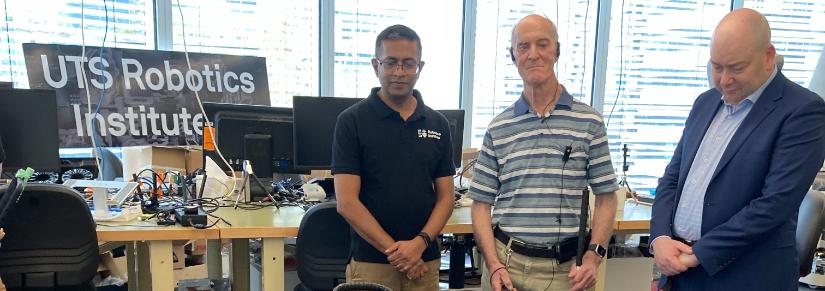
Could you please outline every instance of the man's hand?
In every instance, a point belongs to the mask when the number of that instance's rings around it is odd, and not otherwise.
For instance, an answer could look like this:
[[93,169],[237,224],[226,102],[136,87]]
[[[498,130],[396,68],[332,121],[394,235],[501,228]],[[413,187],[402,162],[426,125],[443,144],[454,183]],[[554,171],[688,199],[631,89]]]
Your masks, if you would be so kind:
[[492,272],[490,276],[491,286],[494,291],[501,291],[505,290],[516,291],[510,279],[508,270],[502,265],[500,264],[492,268],[487,268]]
[[582,260],[582,266],[580,267],[574,266],[576,265],[571,266],[568,276],[571,286],[570,290],[573,291],[585,290],[594,287],[596,283],[596,278],[597,270],[601,260],[596,254],[590,251],[587,251]]
[[681,254],[693,255],[692,248],[683,243],[674,240],[668,237],[661,237],[656,239],[652,246],[656,266],[661,270],[663,275],[672,276],[681,273],[687,270],[689,266],[686,266],[679,258]]
[[406,272],[406,277],[411,280],[416,280],[422,277],[428,272],[428,268],[423,260],[419,259],[419,260],[411,269]]
[[415,264],[421,261],[421,256],[426,248],[425,242],[419,237],[416,237],[411,240],[403,241],[398,241],[393,244],[384,252],[388,257],[389,263],[399,271],[406,273],[415,266]]
[[684,265],[689,268],[695,267],[699,265],[698,258],[694,255],[696,254],[690,254],[682,253],[678,258],[680,262]]
[[4,238],[5,234],[4,230],[1,228],[0,229],[0,240],[2,240]]

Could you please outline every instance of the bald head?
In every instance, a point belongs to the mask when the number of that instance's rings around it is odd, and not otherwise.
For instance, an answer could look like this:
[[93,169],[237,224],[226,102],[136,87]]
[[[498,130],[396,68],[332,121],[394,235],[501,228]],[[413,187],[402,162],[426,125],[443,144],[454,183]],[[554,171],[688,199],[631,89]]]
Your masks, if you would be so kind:
[[717,26],[713,34],[712,42],[712,46],[718,43],[725,46],[730,46],[730,44],[736,44],[743,45],[758,52],[764,52],[771,44],[771,32],[769,24],[766,18],[760,13],[754,10],[746,8],[740,8],[731,12],[724,17]]
[[513,28],[511,32],[511,48],[516,46],[517,35],[521,29],[521,31],[533,31],[538,30],[547,32],[552,40],[558,41],[558,33],[555,24],[546,17],[541,15],[535,14],[531,14],[520,19]]
[[775,67],[775,61],[776,51],[770,41],[771,37],[770,27],[765,17],[755,10],[742,8],[732,11],[722,19],[714,31],[711,42],[710,51],[711,62],[713,70],[711,75],[718,89],[723,95],[726,102],[737,104],[752,94],[769,79]]

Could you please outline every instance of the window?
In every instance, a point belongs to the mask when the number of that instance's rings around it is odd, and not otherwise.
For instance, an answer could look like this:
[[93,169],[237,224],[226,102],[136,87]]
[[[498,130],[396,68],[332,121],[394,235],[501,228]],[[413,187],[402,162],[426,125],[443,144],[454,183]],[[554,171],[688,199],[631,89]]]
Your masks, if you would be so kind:
[[184,17],[182,23],[176,0],[172,0],[173,50],[184,51],[183,29],[185,24],[186,42],[188,52],[196,52],[237,55],[266,57],[271,106],[291,107],[293,95],[316,95],[319,91],[319,12],[318,1],[273,1],[191,0],[180,0],[180,7]]
[[[4,1],[4,19],[0,50],[0,81],[14,82],[15,87],[24,88],[29,87],[22,46],[23,43],[33,43],[83,45],[81,29],[85,35],[85,46],[101,47],[105,31],[106,33],[106,47],[154,49],[154,26],[153,5],[151,0],[85,1],[85,6],[81,6],[81,1],[26,0],[28,1]],[[106,31],[106,20],[108,15],[108,31]],[[85,23],[81,27],[81,19]]]
[[562,85],[577,99],[589,104],[592,79],[593,56],[595,48],[595,33],[597,12],[597,0],[570,0],[548,1],[518,0],[520,1],[482,0],[477,3],[477,16],[475,36],[475,48],[471,147],[480,148],[487,127],[494,117],[513,104],[520,96],[523,86],[521,78],[509,55],[508,49],[511,45],[511,33],[513,27],[519,19],[532,13],[546,15],[557,25],[559,37],[561,56],[556,66],[557,77]]
[[764,14],[770,23],[772,34],[772,42],[777,49],[777,53],[784,56],[784,65],[781,72],[791,80],[807,88],[810,83],[813,72],[825,45],[825,1],[780,1],[744,0],[744,7],[752,8]]
[[[712,32],[718,22],[730,9],[730,0],[685,1],[630,0],[614,0],[612,10],[605,97],[603,110],[613,162],[616,169],[622,170],[622,146],[627,144],[632,165],[627,173],[630,186],[641,194],[652,194],[679,140],[687,116],[696,97],[709,88],[706,68],[709,58],[709,44]],[[623,173],[617,172],[618,178]]]
[[422,41],[422,59],[425,63],[415,88],[422,93],[425,104],[436,109],[454,109],[459,107],[462,29],[463,1],[450,1],[428,0],[424,1],[376,0],[363,0],[355,1],[346,0],[335,2],[335,21],[334,92],[336,97],[367,97],[371,88],[381,86],[370,63],[375,53],[375,40],[379,33],[387,27],[396,24],[403,24],[416,31]]

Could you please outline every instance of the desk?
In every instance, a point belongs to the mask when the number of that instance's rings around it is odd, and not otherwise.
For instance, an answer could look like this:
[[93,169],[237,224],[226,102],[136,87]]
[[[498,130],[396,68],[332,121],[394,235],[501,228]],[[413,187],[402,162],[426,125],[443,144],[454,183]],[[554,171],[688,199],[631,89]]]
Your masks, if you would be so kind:
[[[254,210],[235,210],[231,208],[220,208],[215,214],[229,221],[233,226],[220,225],[220,238],[232,238],[232,259],[233,289],[246,291],[249,287],[249,247],[248,238],[262,238],[263,243],[261,259],[263,290],[284,290],[284,238],[297,236],[300,222],[305,212],[301,207],[283,207],[279,209],[269,207],[264,209]],[[454,210],[443,231],[444,233],[467,234],[473,233],[469,207],[461,207]],[[461,250],[462,258],[458,265],[461,269],[461,276],[463,276],[463,250]]]
[[220,224],[220,237],[232,239],[232,264],[233,290],[249,290],[250,286],[249,238],[262,238],[261,270],[263,290],[284,290],[284,238],[297,236],[300,223],[305,211],[299,207],[283,207],[279,209],[271,207],[255,210],[236,210],[232,208],[221,208],[213,214],[228,220],[231,226]]
[[[647,233],[649,229],[651,207],[643,204],[637,204],[630,200],[626,200],[622,218],[618,218],[614,223],[614,234],[630,234]],[[465,245],[460,243],[453,246],[450,251],[450,282],[449,287],[452,289],[458,289],[463,288],[463,284],[465,253]],[[465,234],[471,234],[473,233],[470,207],[455,208],[442,233]],[[605,278],[605,264],[600,265],[600,273],[598,279],[599,284],[604,284]],[[604,290],[604,285],[596,286],[596,290]]]
[[[128,223],[99,222],[97,229],[98,242],[135,242],[127,244],[127,259],[129,263],[129,290],[150,290],[146,286],[151,286],[151,290],[174,290],[176,285],[173,275],[172,241],[177,240],[206,239],[218,239],[220,234],[219,228],[203,229],[195,229],[190,227],[174,226],[159,226],[153,221],[149,222],[136,221]],[[135,267],[139,270],[148,270],[148,272],[135,272]],[[138,253],[137,258],[134,253]]]
[[[262,274],[263,290],[268,291],[275,290],[282,291],[284,287],[284,238],[297,236],[300,222],[305,212],[301,207],[283,207],[279,209],[269,207],[264,209],[254,210],[235,210],[231,208],[221,208],[215,214],[229,221],[232,225],[219,224],[220,238],[231,238],[233,245],[232,254],[233,282],[235,290],[249,290],[249,247],[248,238],[262,238],[263,242],[261,263],[262,267]],[[625,210],[624,216],[633,220],[617,220],[614,225],[615,231],[625,233],[646,233],[650,222],[642,218],[645,214],[645,207],[629,211]],[[457,234],[472,234],[471,212],[470,207],[455,208],[442,232]],[[457,276],[456,269],[460,269],[463,277],[464,249],[456,249],[451,251],[451,262],[456,259],[458,264],[451,264],[451,276]],[[452,253],[462,256],[453,258]],[[605,264],[602,264],[602,272]]]
[[646,233],[649,231],[652,206],[644,204],[640,204],[636,203],[631,200],[626,200],[623,212],[622,217],[617,219],[614,225],[615,233],[620,234],[631,234]]
[[[284,238],[297,236],[300,223],[305,211],[298,207],[285,207],[278,209],[271,207],[255,210],[238,210],[224,207],[214,213],[230,222],[232,226],[220,223],[215,227],[203,230],[179,226],[157,226],[154,222],[100,223],[97,228],[98,242],[119,241],[134,241],[136,244],[127,244],[130,264],[136,261],[139,270],[150,270],[135,276],[134,268],[130,268],[130,286],[150,285],[152,290],[173,290],[175,283],[172,276],[172,241],[177,240],[205,239],[212,240],[227,238],[233,240],[232,259],[234,290],[249,290],[249,238],[263,238],[262,258],[263,290],[284,290]],[[628,201],[624,213],[624,219],[616,221],[614,227],[617,233],[643,233],[649,230],[649,207],[641,205],[637,206]],[[472,234],[471,207],[461,207],[454,210],[442,232],[457,234]],[[451,250],[451,267],[451,281],[463,275],[464,250],[462,244]],[[208,259],[210,269],[220,268],[219,256],[218,260]],[[140,254],[138,259],[134,255],[135,251]]]

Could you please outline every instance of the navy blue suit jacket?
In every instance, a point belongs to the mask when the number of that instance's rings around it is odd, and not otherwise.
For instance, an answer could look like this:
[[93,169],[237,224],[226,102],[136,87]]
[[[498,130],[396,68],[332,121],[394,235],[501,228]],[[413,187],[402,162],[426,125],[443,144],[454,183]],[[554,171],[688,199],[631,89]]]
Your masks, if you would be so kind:
[[[825,102],[816,94],[790,81],[779,72],[764,91],[731,139],[723,154],[706,191],[702,216],[701,237],[692,248],[701,265],[675,276],[661,279],[671,282],[674,290],[797,290],[799,264],[795,244],[795,232],[798,209],[825,157]],[[714,88],[700,95],[695,102],[686,122],[683,134],[656,190],[651,222],[651,239],[664,235],[673,236],[673,221],[688,172],[704,136],[717,111],[723,104],[720,93]]]

